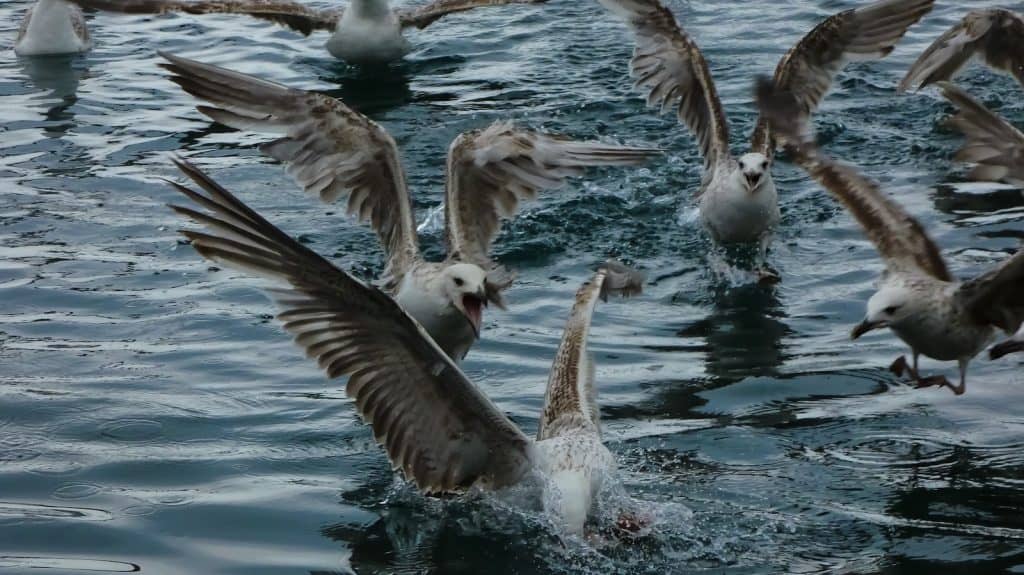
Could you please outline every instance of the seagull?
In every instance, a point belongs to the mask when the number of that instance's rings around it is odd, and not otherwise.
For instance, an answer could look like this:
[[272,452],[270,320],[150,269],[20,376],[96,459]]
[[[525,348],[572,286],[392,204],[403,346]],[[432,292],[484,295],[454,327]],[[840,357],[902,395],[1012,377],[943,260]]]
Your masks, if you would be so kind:
[[[770,171],[775,145],[771,126],[762,116],[757,123],[749,151],[737,159],[730,153],[727,121],[704,55],[660,0],[599,0],[607,9],[623,18],[633,29],[636,45],[630,67],[637,86],[649,89],[647,103],[664,112],[674,106],[678,117],[696,137],[704,160],[704,173],[698,194],[701,219],[713,239],[720,244],[757,243],[762,267],[775,228],[780,220],[776,189]],[[881,58],[889,54],[907,29],[931,10],[934,0],[881,0],[857,9],[843,11],[824,20],[799,41],[780,61],[775,72],[776,81],[794,94],[808,115],[816,108],[829,88],[834,76],[848,61]],[[777,280],[773,273],[761,268],[762,279]]]
[[920,89],[934,82],[951,79],[973,56],[980,55],[991,67],[1012,75],[1024,86],[1024,17],[1004,9],[973,10],[933,42],[912,66],[899,85],[898,91],[902,92],[915,85]]
[[90,50],[91,42],[87,26],[80,8],[64,0],[38,0],[38,2],[27,10],[14,45],[14,52],[21,56],[31,56],[80,53]]
[[1024,351],[1024,324],[1021,329],[1013,336],[1009,339],[998,344],[992,347],[990,351],[990,359],[997,359],[1011,353]]
[[392,9],[386,0],[353,0],[347,8],[322,10],[309,7],[292,0],[73,0],[80,6],[98,10],[137,14],[157,14],[169,12],[183,12],[193,14],[244,14],[286,26],[307,36],[318,29],[332,33],[326,43],[326,49],[333,57],[355,64],[384,63],[400,59],[412,48],[402,34],[405,29],[413,27],[422,29],[446,15],[482,7],[512,4],[529,4],[542,3],[548,0],[435,0],[418,8]]
[[956,160],[970,162],[977,164],[970,175],[975,180],[1000,181],[1013,185],[1024,186],[1024,134],[988,109],[960,88],[948,82],[941,81],[937,83],[946,98],[960,109],[959,113],[948,122],[965,135],[968,143],[957,153]]
[[205,231],[181,231],[202,256],[217,263],[266,277],[282,287],[269,290],[280,311],[277,317],[310,358],[314,358],[329,378],[349,375],[346,392],[387,453],[393,467],[427,495],[458,492],[475,487],[491,491],[523,482],[535,470],[550,480],[539,484],[556,496],[543,498],[570,533],[580,534],[602,482],[615,467],[614,457],[602,443],[592,361],[587,352],[587,337],[595,304],[612,294],[633,295],[642,291],[643,275],[614,261],[605,264],[579,289],[551,370],[537,439],[530,439],[476,387],[403,306],[383,292],[356,279],[278,229],[189,162],[176,159],[177,166],[201,191],[171,182],[173,186],[205,211],[174,205],[172,210],[205,226]]
[[569,176],[580,175],[589,166],[634,166],[660,154],[660,150],[573,140],[521,129],[500,120],[484,130],[462,133],[451,144],[448,157],[445,214],[448,257],[444,262],[426,262],[420,256],[411,202],[395,142],[382,127],[330,96],[290,88],[226,69],[163,53],[170,63],[163,66],[174,74],[171,79],[187,92],[218,107],[198,106],[198,110],[217,122],[234,128],[279,133],[283,136],[260,147],[263,152],[286,164],[288,173],[309,194],[328,204],[347,195],[349,213],[371,222],[389,258],[383,277],[386,288],[452,358],[460,362],[480,335],[483,307],[490,303],[505,309],[501,292],[511,284],[511,274],[491,261],[488,248],[500,229],[500,218],[514,216],[520,201],[535,198],[539,190],[560,187]]
[[[868,301],[866,318],[852,330],[851,337],[856,339],[873,330],[888,327],[912,349],[913,364],[909,365],[903,355],[890,366],[899,377],[908,372],[920,388],[937,385],[948,387],[958,395],[965,393],[968,362],[991,343],[999,329],[1009,334],[1018,331],[1024,321],[1024,248],[990,271],[965,281],[957,281],[952,277],[938,248],[918,221],[882,193],[878,186],[851,167],[837,163],[819,151],[807,124],[808,119],[794,95],[764,77],[758,84],[757,92],[760,109],[778,129],[776,134],[799,165],[842,203],[858,221],[884,260],[886,267],[877,291]],[[961,381],[954,387],[945,376],[920,377],[917,358],[922,355],[942,361],[958,361]]]

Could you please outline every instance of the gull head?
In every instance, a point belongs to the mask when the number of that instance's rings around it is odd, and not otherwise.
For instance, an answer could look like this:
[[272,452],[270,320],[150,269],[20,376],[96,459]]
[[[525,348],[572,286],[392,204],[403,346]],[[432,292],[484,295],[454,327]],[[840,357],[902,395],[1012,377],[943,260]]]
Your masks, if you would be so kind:
[[876,292],[869,300],[867,304],[867,313],[865,317],[851,332],[851,338],[856,339],[873,330],[894,326],[912,315],[916,307],[921,300],[919,295],[915,295],[912,291],[901,286],[887,286]]
[[457,263],[445,268],[442,275],[442,283],[445,294],[451,305],[462,313],[470,324],[475,334],[479,339],[483,310],[493,298],[489,297],[487,286],[487,272],[477,265],[468,263]]
[[770,177],[769,169],[770,165],[770,161],[763,153],[750,152],[740,157],[738,161],[742,175],[741,177],[743,186],[751,193],[757,192]]

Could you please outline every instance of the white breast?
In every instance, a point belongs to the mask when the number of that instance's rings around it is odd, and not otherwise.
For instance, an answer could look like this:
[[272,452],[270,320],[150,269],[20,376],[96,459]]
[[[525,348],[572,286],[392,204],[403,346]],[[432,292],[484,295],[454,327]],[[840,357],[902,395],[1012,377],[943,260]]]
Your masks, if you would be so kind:
[[23,56],[76,53],[88,50],[90,45],[83,16],[79,8],[62,0],[40,0],[26,17],[26,21],[14,48],[16,53]]
[[396,15],[386,5],[384,10],[360,10],[354,4],[344,12],[336,30],[326,43],[327,50],[336,57],[350,63],[372,63],[393,61],[401,58],[411,49],[403,34]]
[[423,326],[442,350],[457,362],[465,357],[476,338],[471,326],[463,314],[448,303],[441,295],[430,293],[423,285],[416,281],[414,274],[410,273],[404,277],[393,297],[401,307]]
[[716,241],[723,243],[744,243],[755,242],[777,225],[780,217],[777,201],[777,194],[772,178],[768,175],[760,188],[752,194],[729,177],[730,170],[720,169],[714,174],[701,197],[700,208],[702,220]]
[[615,467],[615,460],[596,434],[591,431],[564,435],[542,441],[537,444],[538,468],[547,478],[549,482],[545,497],[545,507],[548,512],[560,518],[569,532],[581,535],[595,498],[605,478]]

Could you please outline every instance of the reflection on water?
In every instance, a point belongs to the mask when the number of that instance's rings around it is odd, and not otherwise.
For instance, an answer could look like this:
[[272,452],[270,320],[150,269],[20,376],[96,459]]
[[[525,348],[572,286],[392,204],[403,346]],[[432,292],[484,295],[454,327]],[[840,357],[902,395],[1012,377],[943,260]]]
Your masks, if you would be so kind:
[[80,81],[88,75],[84,57],[76,54],[28,57],[19,58],[23,72],[29,79],[33,88],[42,92],[38,100],[48,102],[55,100],[56,104],[48,107],[44,113],[46,120],[43,133],[49,137],[59,138],[74,126],[75,114],[71,109],[78,100],[77,93]]

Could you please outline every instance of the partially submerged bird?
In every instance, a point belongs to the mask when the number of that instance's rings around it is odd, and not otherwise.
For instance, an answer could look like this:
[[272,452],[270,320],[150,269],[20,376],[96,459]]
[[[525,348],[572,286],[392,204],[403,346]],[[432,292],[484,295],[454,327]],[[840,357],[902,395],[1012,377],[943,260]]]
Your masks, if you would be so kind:
[[193,165],[183,161],[175,162],[201,191],[177,184],[173,186],[206,211],[175,205],[173,210],[205,226],[205,231],[181,231],[203,257],[221,264],[267,277],[280,287],[268,290],[281,310],[277,317],[310,358],[314,358],[330,378],[349,376],[346,391],[386,452],[394,468],[426,494],[456,493],[473,487],[494,490],[524,482],[537,470],[546,480],[539,483],[553,497],[544,497],[569,532],[581,534],[602,481],[615,467],[614,457],[601,441],[592,362],[587,351],[587,336],[596,301],[612,294],[630,295],[641,292],[643,276],[616,262],[606,263],[579,290],[550,373],[538,437],[532,441],[474,385],[423,329],[394,299],[373,287],[365,285],[272,225]]
[[[887,327],[911,347],[913,362],[910,366],[902,355],[890,367],[898,376],[907,371],[920,387],[939,385],[948,387],[959,395],[965,391],[967,368],[970,360],[987,347],[1000,329],[1010,334],[1020,329],[1024,318],[1024,248],[987,273],[966,281],[958,281],[952,277],[939,250],[918,221],[880,191],[879,187],[852,168],[838,163],[820,152],[807,126],[808,117],[800,112],[793,95],[765,78],[758,87],[758,98],[762,111],[778,129],[777,135],[798,164],[843,204],[857,220],[884,260],[886,267],[877,291],[868,301],[866,318],[850,333],[855,340],[869,331]],[[918,359],[921,354],[938,360],[959,362],[960,382],[955,387],[943,376],[921,377],[918,371]]]
[[231,127],[285,134],[261,147],[262,151],[287,165],[287,171],[307,193],[329,203],[347,195],[349,212],[371,222],[389,258],[384,276],[386,288],[454,360],[461,361],[480,334],[483,307],[489,302],[504,307],[501,293],[512,281],[509,273],[492,262],[487,252],[500,227],[500,218],[513,216],[522,200],[535,198],[539,190],[560,187],[569,176],[580,175],[586,167],[639,165],[661,151],[593,142],[581,142],[521,129],[501,121],[481,131],[465,132],[452,141],[448,154],[445,215],[448,256],[444,262],[425,262],[420,255],[412,206],[396,144],[382,127],[330,96],[290,88],[233,71],[163,53],[171,63],[164,66],[175,75],[171,79],[193,95],[219,107],[198,106],[198,110],[218,122]]
[[[658,0],[599,0],[605,7],[625,19],[634,31],[636,46],[630,67],[637,86],[648,87],[647,105],[659,107],[662,112],[675,106],[678,118],[692,131],[698,142],[704,161],[704,174],[698,195],[702,220],[714,240],[720,243],[759,243],[761,265],[780,217],[776,190],[770,170],[775,148],[773,128],[762,116],[757,123],[749,151],[737,159],[730,153],[727,120],[704,56],[667,8]],[[889,54],[907,29],[931,10],[934,0],[881,0],[857,9],[838,13],[821,22],[797,43],[780,61],[775,72],[775,82],[794,94],[805,113],[809,114],[817,107],[828,90],[835,75],[848,61],[880,58]]]
[[998,359],[1011,353],[1024,351],[1024,324],[1019,331],[1010,338],[994,346],[990,350],[990,359]]
[[90,36],[81,9],[67,0],[40,0],[26,11],[23,22],[19,30],[14,46],[15,53],[21,56],[72,54],[88,51],[91,46]]
[[446,15],[481,7],[511,4],[530,4],[546,2],[548,0],[435,0],[417,8],[392,9],[386,0],[353,0],[347,8],[321,10],[309,7],[293,0],[74,0],[78,5],[99,10],[135,14],[156,14],[170,12],[182,12],[192,14],[243,14],[275,22],[308,36],[315,31],[328,31],[331,35],[325,44],[330,55],[353,64],[367,64],[388,62],[402,58],[411,48],[402,31],[410,28],[424,28]]
[[1024,186],[1024,134],[988,109],[960,88],[948,82],[937,82],[944,96],[959,108],[959,113],[948,122],[965,135],[967,142],[956,155],[957,160],[976,164],[971,173],[971,177],[977,180],[1000,181],[1014,185]]
[[972,11],[933,42],[912,66],[899,85],[899,92],[914,87],[918,89],[939,81],[952,79],[969,60],[976,55],[982,56],[989,66],[1013,76],[1024,86],[1024,17],[1006,9],[986,9]]

